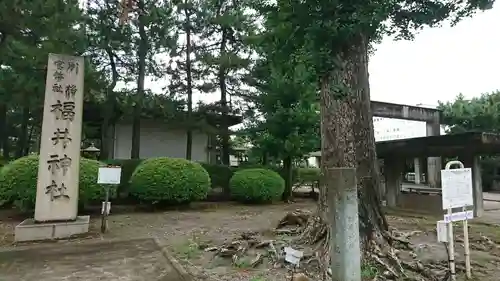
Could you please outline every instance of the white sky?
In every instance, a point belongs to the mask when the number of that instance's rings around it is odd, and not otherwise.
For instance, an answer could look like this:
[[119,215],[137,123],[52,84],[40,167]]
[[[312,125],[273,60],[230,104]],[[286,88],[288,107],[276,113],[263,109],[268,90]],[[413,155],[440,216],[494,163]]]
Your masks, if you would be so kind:
[[422,31],[414,41],[401,41],[397,42],[387,39],[377,46],[377,50],[371,60],[369,65],[372,100],[414,105],[420,103],[431,105],[437,105],[438,100],[445,101],[453,100],[459,93],[463,93],[466,97],[474,97],[486,92],[500,90],[500,36],[494,35],[500,31],[500,5],[495,5],[494,9],[479,13],[472,18],[465,20],[454,27],[429,28]]

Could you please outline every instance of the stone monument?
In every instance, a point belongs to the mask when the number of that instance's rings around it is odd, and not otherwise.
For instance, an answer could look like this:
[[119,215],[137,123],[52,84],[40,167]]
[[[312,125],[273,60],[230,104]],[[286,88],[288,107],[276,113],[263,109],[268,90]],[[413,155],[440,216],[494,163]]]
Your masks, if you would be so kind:
[[34,219],[27,219],[17,226],[15,230],[15,241],[26,241],[65,238],[74,235],[88,232],[89,226],[89,216],[78,216],[79,172],[83,107],[84,67],[84,57],[78,57],[55,54],[49,54],[47,72],[40,150],[35,212]]

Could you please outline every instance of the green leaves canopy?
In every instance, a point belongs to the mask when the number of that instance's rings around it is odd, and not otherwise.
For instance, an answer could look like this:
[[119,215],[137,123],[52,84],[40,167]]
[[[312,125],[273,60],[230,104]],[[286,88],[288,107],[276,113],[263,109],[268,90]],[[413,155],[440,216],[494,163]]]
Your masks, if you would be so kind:
[[440,103],[438,108],[443,111],[443,118],[442,123],[449,126],[448,131],[451,133],[459,133],[475,131],[496,132],[500,132],[500,91],[495,91],[495,92],[484,94],[477,98],[467,99],[461,94],[452,102]]

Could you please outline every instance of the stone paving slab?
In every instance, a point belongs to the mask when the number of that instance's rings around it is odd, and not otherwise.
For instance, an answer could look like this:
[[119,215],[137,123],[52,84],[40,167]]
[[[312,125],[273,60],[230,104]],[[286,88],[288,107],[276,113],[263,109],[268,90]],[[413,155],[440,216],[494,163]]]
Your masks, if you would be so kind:
[[84,281],[88,280],[117,281],[192,281],[174,259],[173,260],[157,240],[149,238],[147,239],[134,239],[130,240],[71,243],[53,243],[46,245],[0,251],[0,281]]

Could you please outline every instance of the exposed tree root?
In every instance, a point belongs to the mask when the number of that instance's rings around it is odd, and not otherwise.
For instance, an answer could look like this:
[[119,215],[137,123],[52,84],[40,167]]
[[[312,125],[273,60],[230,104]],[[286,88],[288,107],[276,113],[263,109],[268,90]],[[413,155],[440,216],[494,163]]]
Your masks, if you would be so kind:
[[[363,262],[367,264],[375,265],[380,273],[376,275],[375,280],[397,280],[402,277],[405,280],[420,280],[439,281],[446,274],[447,270],[446,266],[432,265],[425,265],[417,260],[409,262],[402,260],[399,256],[400,251],[407,251],[411,253],[410,256],[416,257],[410,242],[409,238],[420,233],[419,231],[405,233],[392,230],[381,233],[376,237],[368,241],[369,245],[364,245]],[[282,233],[287,230],[298,235],[295,242],[301,244],[316,245],[316,254],[314,258],[317,261],[321,271],[327,273],[329,265],[328,247],[329,245],[329,229],[319,216],[307,211],[298,210],[289,213],[279,222],[278,226],[277,233]],[[282,229],[286,226],[293,228]]]
[[[276,237],[272,239],[264,238],[258,232],[246,232],[220,246],[204,248],[208,252],[214,252],[216,256],[224,258],[231,262],[234,267],[241,267],[255,268],[265,263],[270,263],[273,268],[286,267],[291,270],[292,266],[285,261],[284,248],[289,246],[305,251],[299,267],[301,273],[314,277],[310,280],[327,280],[331,272],[329,266],[329,228],[319,217],[308,211],[297,210],[288,214],[279,222],[275,232]],[[411,236],[417,235],[422,231],[402,232],[393,229],[376,235],[375,239],[368,240],[367,245],[363,245],[363,264],[375,269],[373,280],[381,281],[392,280],[437,281],[449,281],[449,273],[447,261],[431,262],[424,263],[418,259],[410,241]],[[485,237],[481,237],[481,243],[496,249],[496,243]],[[457,273],[465,270],[464,263],[457,262]],[[480,266],[474,267],[481,271]]]

